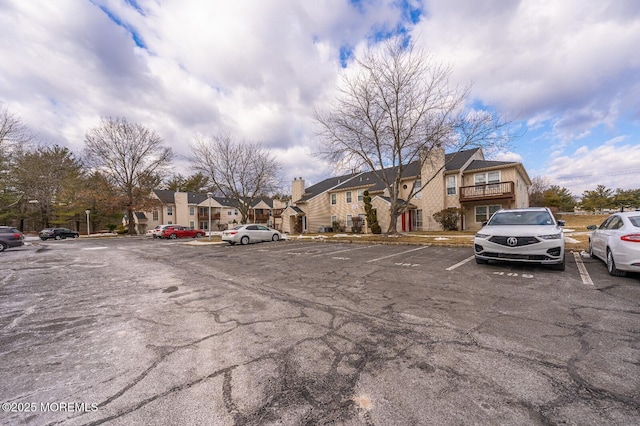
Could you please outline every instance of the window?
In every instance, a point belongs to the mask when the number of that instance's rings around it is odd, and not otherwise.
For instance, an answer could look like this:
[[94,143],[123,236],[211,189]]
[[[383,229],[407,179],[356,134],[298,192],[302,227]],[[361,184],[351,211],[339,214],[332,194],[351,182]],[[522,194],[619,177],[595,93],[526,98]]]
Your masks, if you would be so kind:
[[475,222],[480,223],[486,221],[496,212],[502,208],[501,205],[492,205],[488,206],[475,206]]
[[457,179],[456,175],[451,175],[446,177],[446,194],[449,195],[456,195],[457,191]]
[[171,206],[167,206],[167,214],[168,216],[172,216],[173,214],[173,207]]
[[158,210],[153,210],[152,215],[154,221],[158,221],[159,219],[159,214]]
[[365,190],[361,189],[357,191],[357,198],[358,202],[362,202],[363,200],[363,195],[364,191]]
[[414,198],[419,199],[421,199],[422,195],[422,192],[417,192],[421,190],[422,186],[421,179],[417,179],[414,183]]
[[227,210],[228,216],[232,216],[232,210],[228,210],[228,212]]
[[195,214],[195,208],[194,206],[190,206],[189,209],[189,214],[190,216],[194,216]]
[[337,216],[333,215],[331,217],[331,223],[333,226],[333,223],[337,221]]
[[346,195],[346,203],[352,203],[352,193],[351,191],[347,191],[345,195]]
[[423,224],[423,212],[421,209],[417,209],[416,211],[415,209],[415,214],[413,216],[413,222],[412,226],[414,229],[418,229],[422,228]]
[[474,181],[475,185],[489,184],[500,183],[500,171],[494,171],[486,173],[478,173],[474,175]]
[[200,221],[199,224],[199,228],[204,230],[208,230],[208,222],[206,221]]
[[331,194],[331,203],[332,205],[336,205],[337,203],[337,197],[335,193]]
[[346,225],[347,229],[351,228],[353,226],[352,215],[347,215],[346,218]]
[[189,221],[189,227],[192,229],[196,228],[195,227],[195,222],[193,221]]

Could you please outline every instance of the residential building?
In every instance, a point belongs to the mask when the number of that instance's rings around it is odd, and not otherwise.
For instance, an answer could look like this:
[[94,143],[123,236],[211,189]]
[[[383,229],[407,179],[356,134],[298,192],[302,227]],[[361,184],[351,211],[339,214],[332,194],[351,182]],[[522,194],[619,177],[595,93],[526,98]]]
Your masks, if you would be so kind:
[[[485,160],[481,148],[446,154],[442,151],[438,152],[421,167],[419,161],[407,164],[402,177],[399,198],[405,200],[413,187],[425,187],[409,201],[409,207],[398,217],[397,230],[402,231],[419,231],[440,230],[440,226],[433,218],[433,214],[449,207],[461,208],[464,212],[460,229],[475,230],[495,211],[500,208],[528,207],[528,189],[532,181],[520,162],[491,161]],[[355,216],[365,218],[363,196],[366,189],[372,198],[372,206],[376,209],[378,221],[383,230],[388,229],[390,218],[389,209],[391,201],[383,183],[373,172],[360,172],[329,178],[306,188],[303,178],[294,178],[292,185],[292,202],[283,212],[283,232],[317,232],[332,226],[334,222],[341,222],[349,231]]]
[[[212,197],[210,201],[206,194],[190,192],[179,192],[167,190],[154,190],[151,195],[155,202],[148,212],[136,212],[135,216],[137,233],[142,234],[160,224],[178,224],[192,228],[209,230],[209,208],[211,215],[211,227],[214,231],[221,230],[241,221],[241,216],[239,208],[241,201],[223,197]],[[253,201],[252,205],[249,211],[249,222],[265,224],[269,226],[281,229],[282,225],[281,213],[286,205],[284,201],[262,197]]]

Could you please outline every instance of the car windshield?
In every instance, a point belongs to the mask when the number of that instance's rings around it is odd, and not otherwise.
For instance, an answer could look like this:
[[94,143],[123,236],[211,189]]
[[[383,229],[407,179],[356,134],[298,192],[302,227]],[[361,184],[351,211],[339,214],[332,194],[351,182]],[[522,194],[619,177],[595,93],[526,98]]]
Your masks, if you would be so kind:
[[630,222],[631,222],[634,227],[640,228],[640,216],[631,216],[629,217],[628,218]]
[[243,228],[244,226],[245,225],[240,225],[239,226],[235,226],[235,227],[231,229],[233,230],[238,230]]
[[521,212],[499,212],[495,213],[487,224],[488,225],[496,226],[505,225],[553,225],[554,223],[552,218],[548,212],[540,211],[525,211]]

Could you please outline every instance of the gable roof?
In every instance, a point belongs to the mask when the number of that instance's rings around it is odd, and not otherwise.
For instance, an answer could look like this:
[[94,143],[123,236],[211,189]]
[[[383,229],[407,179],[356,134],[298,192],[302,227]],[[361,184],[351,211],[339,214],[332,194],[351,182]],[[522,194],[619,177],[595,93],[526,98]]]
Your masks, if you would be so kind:
[[475,148],[467,150],[461,151],[448,154],[445,154],[445,171],[459,170],[468,162],[471,157],[481,150],[480,148]]
[[155,189],[157,190],[153,190],[154,193],[162,203],[167,204],[173,204],[175,203],[175,199],[174,197],[175,191],[167,190],[161,190]]
[[497,161],[477,160],[473,160],[466,169],[466,171],[470,171],[489,168],[500,167],[511,165],[515,166],[520,163],[515,162],[503,161]]
[[305,191],[301,199],[294,201],[299,202],[304,202],[309,200],[314,197],[335,187],[353,178],[362,173],[353,173],[350,174],[334,177],[329,178],[322,181],[305,189]]

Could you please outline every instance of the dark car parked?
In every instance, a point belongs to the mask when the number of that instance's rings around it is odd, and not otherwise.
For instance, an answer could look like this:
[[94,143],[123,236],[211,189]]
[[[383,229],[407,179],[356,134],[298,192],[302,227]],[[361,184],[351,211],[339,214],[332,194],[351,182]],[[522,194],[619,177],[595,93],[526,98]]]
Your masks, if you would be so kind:
[[8,248],[24,246],[24,235],[17,229],[13,227],[4,226],[0,226],[0,252],[2,252]]
[[78,238],[80,234],[76,231],[71,230],[67,228],[46,228],[39,232],[39,238],[44,241],[52,238],[58,240],[68,238]]

